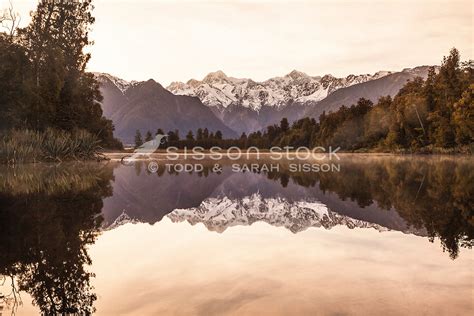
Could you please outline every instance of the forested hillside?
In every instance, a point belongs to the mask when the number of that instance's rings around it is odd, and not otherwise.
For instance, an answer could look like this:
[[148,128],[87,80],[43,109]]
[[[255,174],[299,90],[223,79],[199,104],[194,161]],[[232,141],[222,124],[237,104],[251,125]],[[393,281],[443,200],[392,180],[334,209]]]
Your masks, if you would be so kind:
[[334,112],[323,112],[319,119],[305,118],[297,121],[290,125],[287,119],[283,119],[279,125],[268,126],[264,131],[257,131],[248,135],[243,134],[239,140],[213,140],[198,138],[195,142],[190,131],[185,141],[173,144],[192,146],[197,145],[207,147],[214,145],[227,147],[231,146],[269,148],[273,146],[309,147],[324,146],[340,147],[344,150],[352,151],[431,152],[471,152],[474,138],[474,105],[473,101],[474,89],[474,61],[461,62],[459,52],[453,48],[448,56],[444,58],[438,72],[432,66],[426,80],[419,78],[408,81],[394,97],[387,96],[380,98],[376,104],[369,100],[361,98],[357,103],[349,106],[344,105]]

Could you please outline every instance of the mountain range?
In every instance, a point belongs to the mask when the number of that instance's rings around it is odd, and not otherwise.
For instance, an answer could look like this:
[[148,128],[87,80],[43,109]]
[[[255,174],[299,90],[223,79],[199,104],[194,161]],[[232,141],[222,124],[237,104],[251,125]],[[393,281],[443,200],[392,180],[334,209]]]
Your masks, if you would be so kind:
[[380,225],[344,216],[330,210],[323,204],[316,200],[312,201],[304,200],[292,202],[280,197],[264,198],[258,192],[251,195],[241,198],[232,199],[226,196],[206,199],[199,207],[187,209],[177,209],[167,215],[173,222],[181,222],[186,221],[193,225],[199,223],[203,223],[208,230],[222,233],[228,228],[234,226],[249,226],[256,222],[264,222],[275,227],[283,227],[294,233],[298,233],[303,231],[310,227],[323,227],[327,230],[339,225],[343,225],[349,228],[373,228],[381,232],[389,230]]
[[316,102],[320,101],[338,89],[373,80],[386,76],[391,73],[386,71],[379,72],[373,75],[351,75],[344,78],[337,78],[331,75],[313,77],[299,71],[295,70],[284,76],[272,78],[263,82],[256,82],[251,79],[239,79],[227,76],[221,71],[214,72],[209,74],[201,81],[191,79],[186,83],[174,82],[169,85],[167,89],[177,95],[190,95],[198,97],[205,105],[212,107],[216,107],[221,110],[227,108],[232,105],[238,105],[259,112],[263,106],[269,106],[277,108],[281,108],[293,103],[299,103],[303,104],[310,101]]
[[116,128],[116,136],[123,141],[131,143],[136,129],[155,131],[159,127],[165,131],[180,129],[182,136],[190,130],[195,131],[199,128],[208,128],[211,132],[219,130],[227,137],[235,137],[241,134],[261,130],[272,124],[277,124],[284,116],[291,122],[306,116],[317,118],[324,112],[335,111],[342,105],[349,106],[356,103],[359,98],[365,98],[375,102],[381,97],[387,95],[394,96],[408,80],[412,80],[416,77],[426,78],[430,66],[421,66],[414,68],[408,68],[398,72],[380,71],[374,74],[352,75],[342,78],[338,78],[331,75],[311,76],[295,70],[284,76],[272,78],[262,82],[257,82],[250,79],[241,79],[230,77],[221,71],[209,73],[202,81],[192,79],[185,83],[173,82],[166,89],[154,80],[139,82],[135,81],[129,82],[105,73],[96,73],[104,98],[102,105],[105,116],[113,121]]
[[103,229],[112,229],[127,223],[146,223],[153,224],[167,217],[174,222],[186,221],[192,224],[203,223],[210,231],[223,232],[229,227],[250,225],[256,222],[264,222],[277,227],[281,227],[297,233],[312,227],[321,227],[328,229],[341,225],[350,228],[373,228],[379,231],[393,230],[411,234],[423,235],[424,232],[411,226],[393,209],[388,210],[382,209],[376,203],[362,207],[354,200],[343,200],[335,193],[321,190],[317,185],[313,187],[303,187],[292,181],[285,187],[278,181],[270,179],[265,174],[251,173],[235,173],[228,167],[224,167],[220,174],[213,173],[203,176],[186,173],[170,174],[166,172],[160,175],[146,173],[146,167],[138,162],[135,166],[114,168],[113,196],[105,198],[102,213],[104,218]]
[[158,83],[151,79],[144,82],[126,82],[106,74],[96,74],[101,85],[101,91],[104,98],[102,104],[104,116],[113,121],[115,128],[115,136],[125,143],[132,143],[137,129],[144,133],[149,130],[154,134],[158,128],[167,131],[179,129],[183,138],[188,130],[196,130],[204,126],[213,132],[220,130],[225,137],[237,137],[236,133],[220,121],[207,106],[204,106],[198,98],[190,96],[181,96],[175,95],[164,88]]

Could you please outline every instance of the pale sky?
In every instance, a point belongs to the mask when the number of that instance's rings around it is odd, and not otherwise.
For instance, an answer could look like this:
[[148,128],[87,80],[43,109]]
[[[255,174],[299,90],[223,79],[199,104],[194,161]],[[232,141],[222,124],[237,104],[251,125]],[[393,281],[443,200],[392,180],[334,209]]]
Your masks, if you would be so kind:
[[[284,75],[295,69],[314,75],[332,74],[336,76],[345,76],[350,74],[371,73],[381,70],[400,70],[407,67],[430,64],[438,64],[453,46],[460,50],[463,60],[473,59],[473,2],[469,0],[354,0],[310,0],[304,1],[236,0],[224,1],[198,0],[95,0],[95,16],[97,20],[90,37],[96,44],[90,48],[92,56],[88,69],[92,71],[107,72],[127,80],[144,80],[152,78],[166,86],[173,81],[186,81],[192,78],[201,79],[211,71],[222,70],[229,76],[247,78],[262,81],[271,77]],[[11,0],[23,18],[23,24],[28,22],[28,12],[36,7],[37,0]],[[0,8],[4,8],[9,0],[0,0]]]

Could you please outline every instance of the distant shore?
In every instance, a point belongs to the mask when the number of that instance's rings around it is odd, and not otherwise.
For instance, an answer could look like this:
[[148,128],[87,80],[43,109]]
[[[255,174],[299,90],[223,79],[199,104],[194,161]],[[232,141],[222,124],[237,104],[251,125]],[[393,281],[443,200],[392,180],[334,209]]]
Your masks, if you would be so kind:
[[[379,153],[375,152],[371,153],[361,153],[339,152],[336,154],[342,158],[359,157],[427,157],[471,157],[471,154],[420,154],[416,153],[412,154],[390,153]],[[121,152],[116,151],[102,152],[103,155],[108,159],[112,161],[120,161],[125,157],[130,157],[133,151],[126,150]],[[182,150],[173,153],[174,156],[179,155],[178,161],[187,158],[191,159],[195,156],[205,156],[204,160],[208,160],[214,153],[210,153],[209,151],[205,151],[199,154],[186,153]],[[263,150],[259,153],[252,152],[248,154],[243,152],[241,159],[235,159],[236,155],[233,156],[235,161],[249,158],[252,159],[256,159],[260,155],[262,159],[268,159],[272,154],[268,150],[264,151]],[[161,150],[152,154],[148,157],[144,156],[136,158],[137,161],[143,160],[143,161],[151,159],[164,160],[173,160],[171,159],[166,159],[167,154],[165,150]],[[231,160],[232,155],[227,155],[225,151],[218,152],[223,155],[223,160]],[[296,152],[290,152],[283,154],[296,158],[298,156]],[[312,159],[326,156],[326,160],[328,155],[323,153],[312,157]],[[300,153],[301,158],[305,156],[304,154]],[[281,160],[286,160],[284,156]]]

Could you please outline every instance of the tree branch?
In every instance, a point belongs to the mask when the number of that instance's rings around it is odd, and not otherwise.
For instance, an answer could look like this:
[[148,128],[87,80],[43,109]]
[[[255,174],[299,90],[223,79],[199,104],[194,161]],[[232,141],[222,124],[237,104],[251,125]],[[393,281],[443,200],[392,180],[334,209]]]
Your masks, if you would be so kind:
[[9,1],[10,6],[6,9],[4,9],[4,11],[0,16],[0,26],[5,29],[7,33],[10,37],[14,37],[19,26],[21,21],[21,17],[18,12],[15,12],[12,1]]

